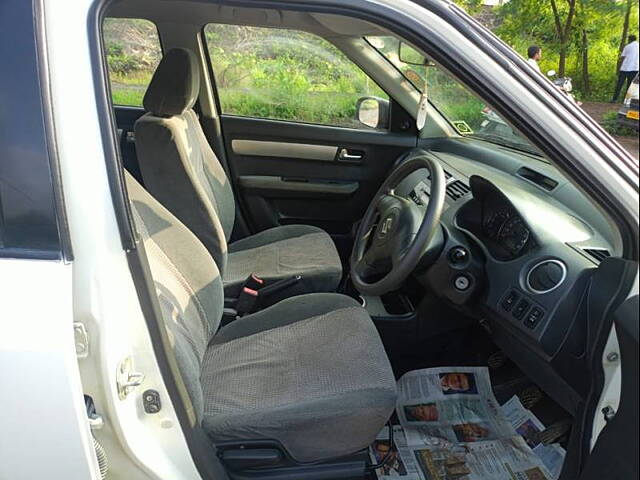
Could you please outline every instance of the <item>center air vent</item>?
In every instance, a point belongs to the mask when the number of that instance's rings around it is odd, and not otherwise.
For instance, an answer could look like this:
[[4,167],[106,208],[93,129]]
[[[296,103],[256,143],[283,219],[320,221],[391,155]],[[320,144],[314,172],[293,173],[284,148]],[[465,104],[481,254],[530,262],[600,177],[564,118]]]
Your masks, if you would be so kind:
[[455,201],[463,197],[470,192],[470,188],[465,184],[459,180],[456,180],[446,186],[446,194]]
[[531,269],[527,275],[526,281],[527,285],[531,291],[537,294],[541,294],[551,292],[560,286],[565,279],[567,274],[567,270],[565,264],[559,260],[552,259],[545,260],[537,264]]

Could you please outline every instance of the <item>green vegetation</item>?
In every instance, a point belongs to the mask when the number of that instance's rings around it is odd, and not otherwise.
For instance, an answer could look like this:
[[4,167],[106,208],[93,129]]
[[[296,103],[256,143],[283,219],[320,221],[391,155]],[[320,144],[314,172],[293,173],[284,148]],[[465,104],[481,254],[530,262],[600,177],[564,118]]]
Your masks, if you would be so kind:
[[355,119],[357,99],[364,96],[387,97],[382,90],[336,48],[324,39],[304,32],[223,25],[210,25],[205,28],[205,36],[214,71],[223,113],[352,127],[361,126]]
[[604,129],[608,132],[613,135],[622,136],[635,136],[637,135],[636,131],[631,128],[621,125],[618,121],[618,112],[609,112],[603,116],[601,123]]
[[116,105],[140,106],[146,89],[153,73],[161,57],[160,43],[155,26],[149,21],[137,19],[117,19],[107,18],[104,24],[104,36],[107,61],[110,75],[113,100]]
[[[210,25],[205,28],[205,36],[224,113],[353,127],[362,127],[355,119],[355,104],[363,96],[387,97],[385,93],[335,47],[324,39],[308,33],[286,30],[226,25]],[[582,100],[607,101],[613,92],[622,38],[638,29],[638,0],[511,0],[501,7],[488,10],[481,6],[481,0],[457,0],[459,4],[490,25],[499,36],[524,56],[529,45],[536,44],[543,48],[542,71],[554,70],[573,77],[575,97]],[[154,25],[147,21],[128,19],[106,19],[104,28],[107,60],[111,76],[113,98],[115,104],[139,106],[152,74],[161,56],[160,45]],[[481,112],[485,105],[471,93],[438,68],[403,64],[399,61],[397,40],[390,37],[380,37],[382,41],[376,47],[420,89],[427,79],[430,99],[449,120],[464,120],[477,132],[484,118]]]
[[[513,48],[525,57],[528,46],[536,44],[543,49],[543,57],[540,63],[542,71],[556,70],[560,76],[572,76],[576,97],[582,100],[597,101],[608,101],[612,96],[617,74],[617,65],[620,53],[627,40],[629,34],[637,34],[638,16],[638,0],[511,0],[503,6],[495,10],[495,33]],[[458,0],[468,4],[470,0]]]

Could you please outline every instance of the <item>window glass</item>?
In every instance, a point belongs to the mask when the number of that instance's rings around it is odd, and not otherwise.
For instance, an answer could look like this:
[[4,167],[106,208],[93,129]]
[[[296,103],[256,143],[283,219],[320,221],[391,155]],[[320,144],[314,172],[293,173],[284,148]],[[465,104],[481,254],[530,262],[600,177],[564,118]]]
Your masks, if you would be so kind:
[[[57,223],[65,213],[57,211],[54,184],[57,175],[52,170],[46,127],[47,122],[41,93],[47,86],[41,86],[39,74],[44,65],[36,40],[34,17],[37,13],[32,2],[13,0],[0,4],[0,56],[4,73],[0,75],[0,258],[61,259],[64,222]],[[0,298],[3,304],[9,301],[5,291],[1,291]],[[7,274],[0,265],[0,276]]]
[[392,36],[365,37],[372,46],[401,72],[405,77],[417,90],[422,91],[426,79],[428,100],[438,109],[461,134],[475,136],[482,139],[532,153],[540,154],[538,150],[532,145],[496,113],[490,106],[486,104],[450,75],[413,49]]
[[204,30],[223,113],[237,115],[286,120],[355,128],[368,128],[356,119],[356,103],[360,97],[374,96],[388,103],[388,97],[365,73],[329,42],[315,35],[304,32],[277,29],[210,24]]
[[142,100],[154,72],[162,56],[161,48],[157,30],[154,24],[147,20],[135,19],[106,18],[103,27],[105,50],[110,78],[113,104],[131,106],[142,106]]

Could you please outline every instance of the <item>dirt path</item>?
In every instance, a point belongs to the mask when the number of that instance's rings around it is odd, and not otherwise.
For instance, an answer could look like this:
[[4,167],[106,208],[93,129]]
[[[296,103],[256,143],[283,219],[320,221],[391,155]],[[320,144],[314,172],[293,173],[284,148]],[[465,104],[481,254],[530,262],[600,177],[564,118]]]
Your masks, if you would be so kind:
[[[599,123],[602,123],[604,116],[610,112],[616,112],[620,106],[619,104],[615,104],[596,102],[585,102],[582,106],[585,111]],[[640,142],[637,136],[613,136],[634,158],[639,159],[640,157]]]

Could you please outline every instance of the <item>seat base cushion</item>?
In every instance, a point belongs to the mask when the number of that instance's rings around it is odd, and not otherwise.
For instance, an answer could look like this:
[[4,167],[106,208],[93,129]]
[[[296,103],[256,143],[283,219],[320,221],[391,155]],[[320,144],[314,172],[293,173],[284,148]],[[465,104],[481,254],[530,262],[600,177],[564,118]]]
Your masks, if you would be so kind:
[[203,425],[214,442],[241,442],[251,440],[275,440],[282,444],[293,458],[301,462],[324,460],[348,454],[367,447],[387,421],[395,406],[396,396],[395,380],[378,334],[366,311],[350,298],[335,294],[311,294],[288,299],[256,314],[242,318],[222,329],[214,338],[205,354],[201,377],[205,401]]
[[290,278],[296,275],[302,275],[302,280],[295,286],[295,292],[289,292],[287,296],[294,294],[317,292],[330,292],[335,291],[342,277],[342,267],[339,255],[331,237],[324,231],[316,227],[305,225],[289,225],[270,229],[230,244],[227,265],[224,275],[225,297],[237,297],[244,282],[250,274],[254,273],[268,281]]

